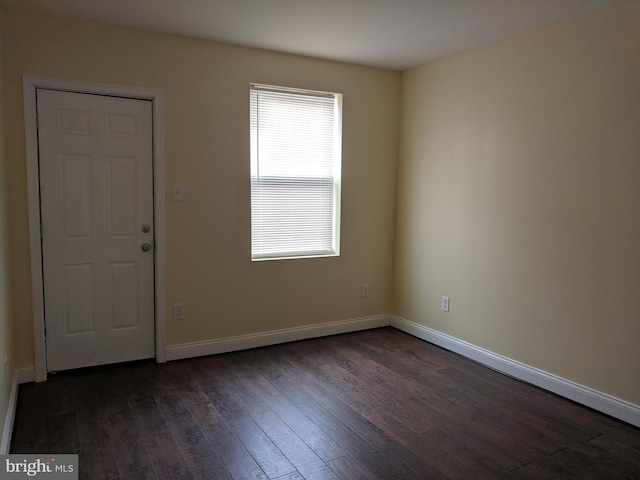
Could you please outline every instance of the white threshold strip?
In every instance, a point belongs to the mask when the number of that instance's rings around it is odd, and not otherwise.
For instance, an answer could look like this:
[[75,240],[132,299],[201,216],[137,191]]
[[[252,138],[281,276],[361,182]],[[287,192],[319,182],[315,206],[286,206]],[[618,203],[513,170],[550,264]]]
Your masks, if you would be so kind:
[[[640,406],[593,389],[495,353],[435,330],[397,316],[389,315],[379,315],[340,321],[271,331],[212,340],[180,344],[167,347],[166,356],[169,361],[236,351],[338,334],[389,326],[468,358],[492,369],[543,389],[640,428]],[[35,381],[35,367],[26,367],[15,370],[0,447],[0,454],[8,453],[15,417],[15,411],[17,404],[18,384]]]

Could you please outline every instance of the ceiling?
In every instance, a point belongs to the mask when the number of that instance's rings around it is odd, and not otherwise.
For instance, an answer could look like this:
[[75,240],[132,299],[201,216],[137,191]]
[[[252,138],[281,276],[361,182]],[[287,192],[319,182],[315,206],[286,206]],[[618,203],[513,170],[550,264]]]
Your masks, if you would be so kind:
[[611,4],[615,0],[43,0],[0,0],[1,6],[28,8],[114,24],[229,43],[389,69],[402,70],[469,49],[495,42],[499,39]]

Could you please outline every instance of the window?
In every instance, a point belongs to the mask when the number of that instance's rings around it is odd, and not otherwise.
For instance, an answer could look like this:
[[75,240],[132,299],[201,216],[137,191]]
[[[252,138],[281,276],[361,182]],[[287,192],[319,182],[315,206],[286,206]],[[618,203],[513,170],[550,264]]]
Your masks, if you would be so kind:
[[261,260],[339,255],[341,144],[341,94],[311,91],[252,84],[250,92],[251,169],[251,237],[252,260]]

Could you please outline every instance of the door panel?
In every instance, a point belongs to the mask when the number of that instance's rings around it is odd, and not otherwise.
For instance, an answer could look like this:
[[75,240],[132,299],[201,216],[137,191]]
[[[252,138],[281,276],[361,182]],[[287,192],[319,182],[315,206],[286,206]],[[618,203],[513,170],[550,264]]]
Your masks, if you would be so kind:
[[64,332],[65,336],[88,333],[94,332],[94,317],[93,312],[94,296],[95,272],[94,265],[90,264],[76,264],[74,265],[63,265],[62,279],[63,301],[63,308],[62,312],[64,325]]
[[87,155],[70,155],[60,154],[59,159],[59,207],[61,219],[62,236],[63,240],[80,239],[88,239],[92,238],[93,210],[93,185],[92,158]]
[[110,322],[110,328],[113,330],[125,328],[137,328],[139,321],[139,310],[136,308],[139,303],[139,286],[138,269],[136,263],[132,262],[118,262],[109,264]]
[[[140,247],[144,242],[153,245],[153,182],[151,101],[38,89],[37,94],[43,262],[47,363],[49,371],[154,357],[153,251],[143,252]],[[142,224],[151,225],[151,232],[142,233]]]
[[136,211],[129,206],[138,204],[138,184],[137,159],[132,157],[116,157],[110,156],[107,160],[107,181],[108,185],[107,192],[108,226],[109,238],[136,238],[138,228]]

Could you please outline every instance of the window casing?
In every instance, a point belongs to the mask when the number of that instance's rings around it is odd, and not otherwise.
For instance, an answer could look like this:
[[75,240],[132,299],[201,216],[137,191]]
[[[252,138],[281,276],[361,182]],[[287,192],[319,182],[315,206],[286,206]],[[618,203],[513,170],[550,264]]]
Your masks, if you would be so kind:
[[251,242],[252,260],[265,260],[330,256],[339,256],[340,230],[341,117],[342,94],[252,84],[250,91],[251,170]]

